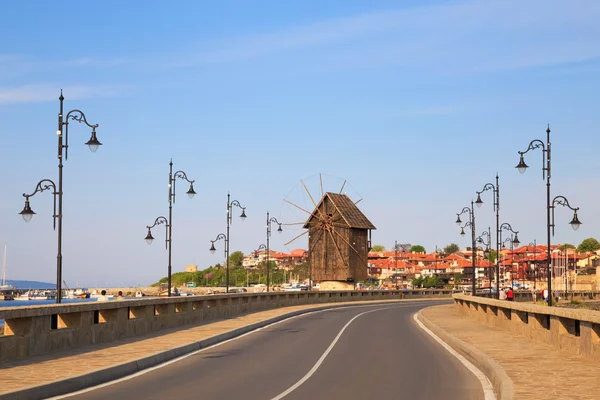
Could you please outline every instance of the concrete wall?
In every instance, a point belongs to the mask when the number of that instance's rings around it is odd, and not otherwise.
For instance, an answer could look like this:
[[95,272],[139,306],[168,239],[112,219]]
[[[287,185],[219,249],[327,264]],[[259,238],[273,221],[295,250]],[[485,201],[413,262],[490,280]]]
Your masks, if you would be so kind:
[[453,295],[455,304],[460,314],[480,322],[524,336],[537,341],[549,344],[558,348],[600,360],[600,312],[596,311],[561,308],[542,306],[462,295]]
[[163,298],[134,299],[121,301],[97,302],[9,308],[0,309],[0,319],[5,319],[5,335],[0,337],[0,361],[4,361],[70,349],[97,343],[104,343],[144,335],[164,329],[193,324],[197,324],[247,313],[295,305],[358,301],[376,301],[409,298],[450,298],[454,292],[445,290],[423,290],[405,291],[332,291],[249,293],[230,295],[196,296]]

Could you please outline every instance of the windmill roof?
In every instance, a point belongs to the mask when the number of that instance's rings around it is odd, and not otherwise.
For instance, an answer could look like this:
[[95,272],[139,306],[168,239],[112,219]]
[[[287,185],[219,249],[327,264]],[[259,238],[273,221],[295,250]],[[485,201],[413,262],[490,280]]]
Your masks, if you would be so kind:
[[327,197],[335,207],[343,220],[348,226],[349,228],[368,229],[376,229],[375,227],[360,210],[352,200],[347,195],[328,192],[323,195],[323,196],[316,208],[311,215],[304,226],[304,228],[309,228],[309,222],[314,218],[317,211]]

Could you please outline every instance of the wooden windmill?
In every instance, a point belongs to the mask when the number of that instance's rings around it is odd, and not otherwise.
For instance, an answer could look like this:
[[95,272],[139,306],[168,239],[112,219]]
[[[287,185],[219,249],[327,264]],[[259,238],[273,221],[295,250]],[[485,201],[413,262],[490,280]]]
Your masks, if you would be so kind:
[[310,212],[285,199],[285,201],[308,214],[308,219],[304,222],[302,227],[307,230],[286,244],[287,245],[305,234],[309,235],[308,254],[313,281],[357,282],[368,279],[368,253],[371,247],[371,230],[377,229],[360,210],[356,205],[359,201],[353,202],[346,194],[342,194],[343,186],[339,193],[323,192],[319,203],[315,202],[305,184],[301,181],[314,206],[314,210]]

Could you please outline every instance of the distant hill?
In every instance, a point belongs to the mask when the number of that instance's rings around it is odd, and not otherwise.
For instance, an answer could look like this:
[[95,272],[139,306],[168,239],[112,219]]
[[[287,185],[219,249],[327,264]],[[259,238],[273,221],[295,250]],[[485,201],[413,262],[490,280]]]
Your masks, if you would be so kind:
[[7,280],[7,284],[9,284],[19,289],[56,289],[56,283],[48,283],[35,281],[21,280]]

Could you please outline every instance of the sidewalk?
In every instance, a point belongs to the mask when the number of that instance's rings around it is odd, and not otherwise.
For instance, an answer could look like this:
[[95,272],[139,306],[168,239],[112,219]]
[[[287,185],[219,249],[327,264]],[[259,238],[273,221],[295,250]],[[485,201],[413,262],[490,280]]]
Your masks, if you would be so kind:
[[[70,391],[81,389],[82,382],[90,382],[94,385],[99,384],[98,380],[105,381],[116,379],[168,360],[201,347],[206,347],[223,340],[240,335],[246,330],[257,329],[248,325],[269,324],[274,319],[283,319],[286,315],[314,310],[344,306],[372,305],[399,301],[391,300],[388,301],[359,301],[339,303],[305,305],[281,308],[248,314],[224,320],[211,321],[203,325],[193,325],[169,330],[165,329],[151,335],[114,342],[78,348],[68,352],[61,352],[0,364],[0,397],[4,398],[7,394],[40,387],[26,396],[37,398],[40,393],[51,394],[40,386],[51,385],[52,393],[56,390],[63,391],[66,386]],[[401,300],[402,302],[423,301],[415,298],[415,300]],[[187,345],[187,349],[173,350]],[[95,373],[94,377],[82,376]],[[199,345],[199,341],[206,341]]]
[[454,305],[439,305],[422,310],[422,315],[447,333],[485,353],[501,366],[512,381],[514,389],[514,399],[591,400],[600,400],[600,365],[590,359],[563,351],[542,343],[476,322],[458,314]]

